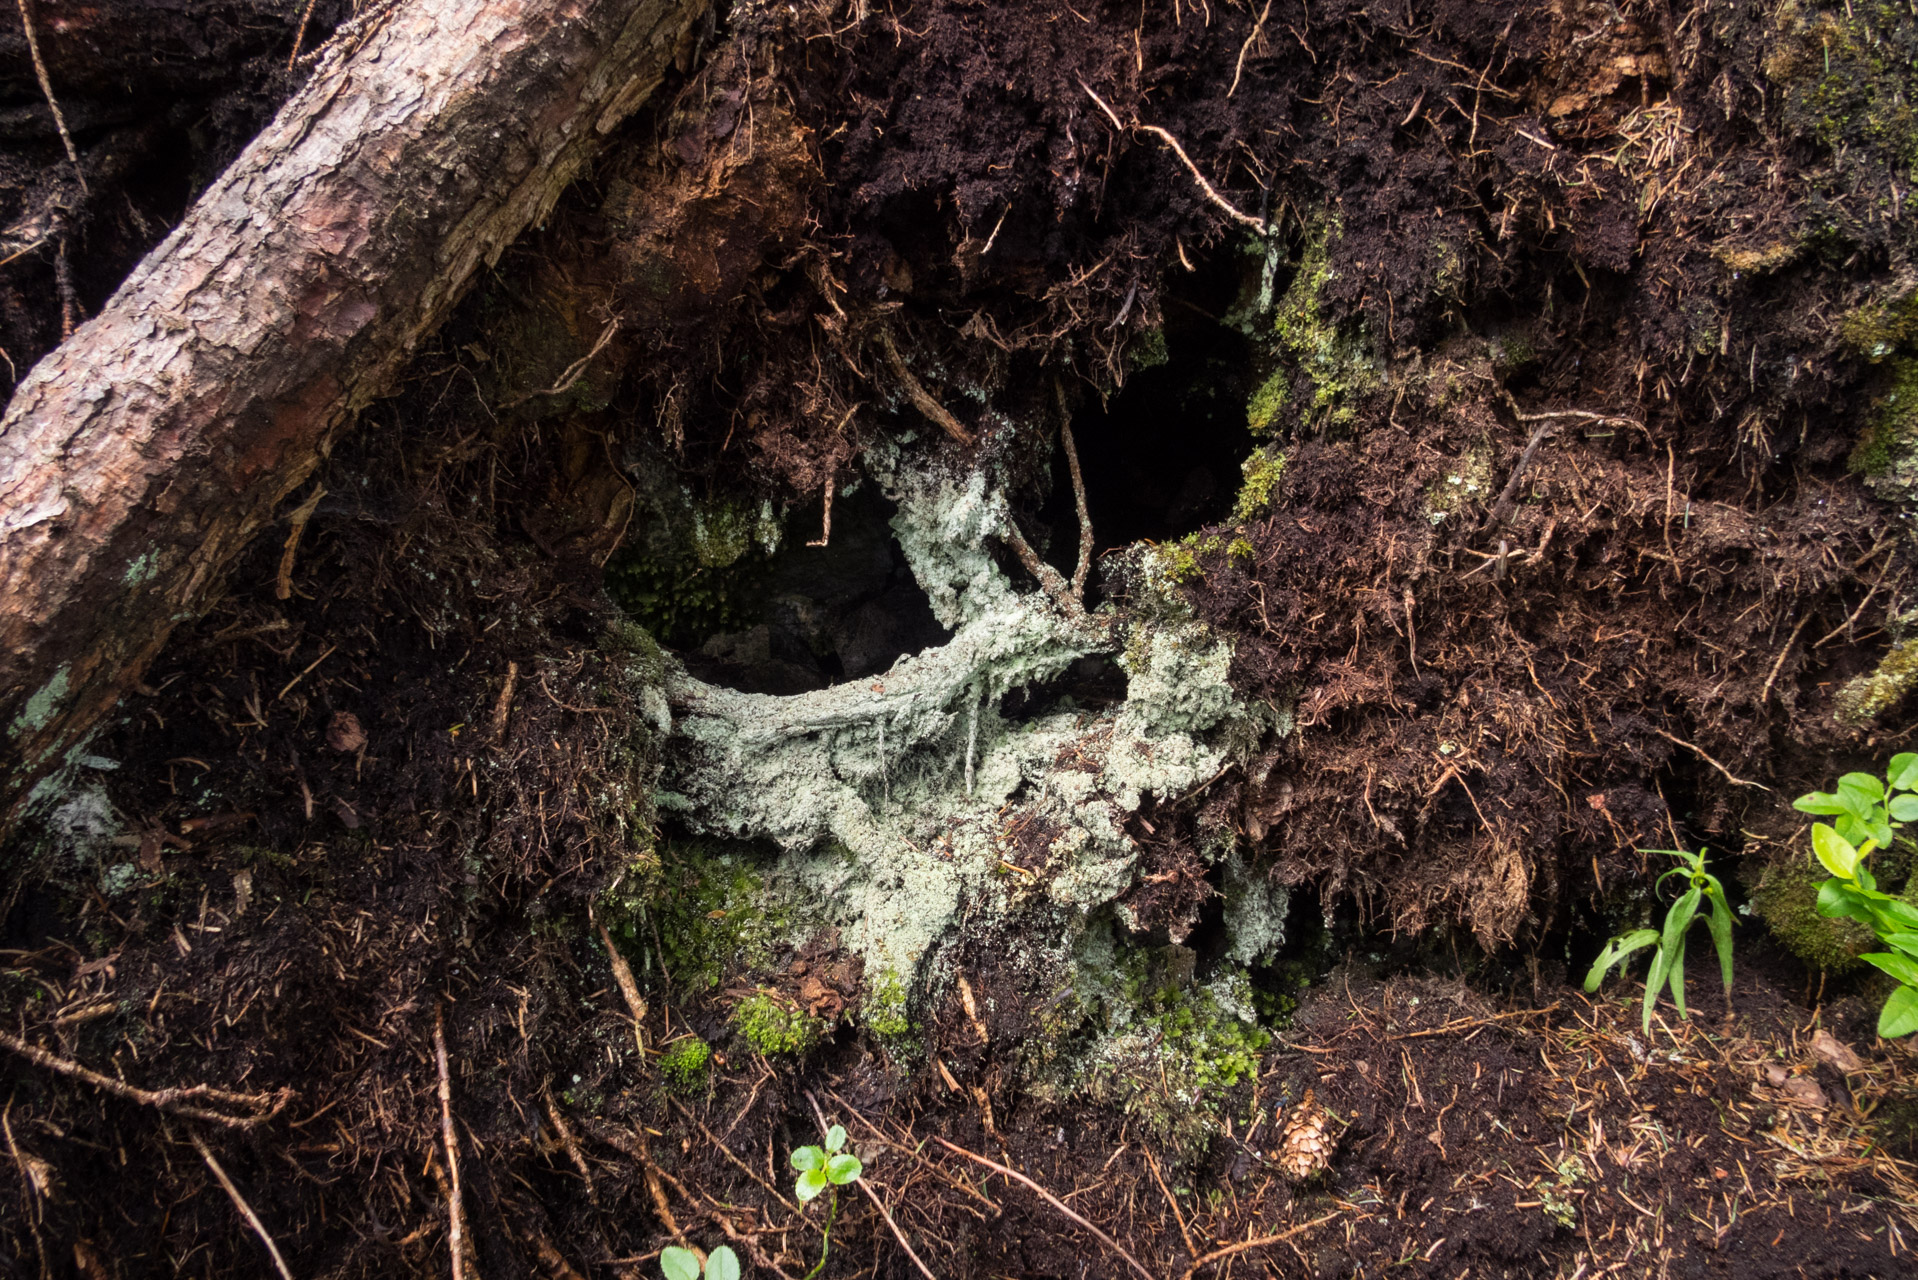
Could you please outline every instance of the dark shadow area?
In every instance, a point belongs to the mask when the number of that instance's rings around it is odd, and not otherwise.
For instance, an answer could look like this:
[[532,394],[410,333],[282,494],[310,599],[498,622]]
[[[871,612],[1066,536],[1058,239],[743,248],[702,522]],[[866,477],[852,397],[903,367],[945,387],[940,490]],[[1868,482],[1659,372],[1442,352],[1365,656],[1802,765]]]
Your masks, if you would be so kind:
[[[872,485],[864,485],[835,503],[831,538],[824,547],[793,540],[749,568],[750,580],[725,626],[678,638],[687,670],[707,682],[747,692],[789,695],[884,672],[901,656],[945,643],[952,635],[937,622],[888,524],[895,509]],[[811,526],[803,516],[792,522],[796,528]]]
[[[1074,416],[1073,428],[1085,478],[1089,508],[1099,553],[1143,539],[1166,542],[1228,517],[1241,481],[1241,465],[1256,443],[1244,421],[1253,363],[1253,343],[1219,318],[1230,308],[1253,262],[1234,252],[1223,252],[1180,281],[1164,299],[1164,323],[1159,335],[1134,336],[1130,350],[1135,369],[1122,389],[1103,404],[1090,397]],[[1049,559],[1069,569],[1079,541],[1069,476],[1062,456],[1054,458],[1054,484],[1041,515],[1049,533]]]

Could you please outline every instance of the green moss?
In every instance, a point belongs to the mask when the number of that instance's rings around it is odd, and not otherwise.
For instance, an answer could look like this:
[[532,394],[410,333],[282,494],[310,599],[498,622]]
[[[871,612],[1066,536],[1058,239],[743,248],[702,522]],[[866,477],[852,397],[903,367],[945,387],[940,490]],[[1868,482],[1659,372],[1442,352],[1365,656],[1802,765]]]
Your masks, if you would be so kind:
[[774,992],[763,989],[743,999],[736,1007],[731,1018],[732,1027],[754,1051],[766,1056],[803,1053],[817,1043],[824,1028],[822,1023]]
[[1871,361],[1878,362],[1901,352],[1918,351],[1918,289],[1908,289],[1900,294],[1876,299],[1858,307],[1841,322],[1840,332],[1847,344]]
[[696,1036],[690,1036],[672,1043],[662,1055],[658,1064],[663,1079],[670,1090],[683,1093],[694,1093],[704,1086],[708,1076],[712,1054],[711,1045]]
[[1838,975],[1858,967],[1858,956],[1876,945],[1870,931],[1850,920],[1825,918],[1816,911],[1817,890],[1827,876],[1823,869],[1806,859],[1794,857],[1783,863],[1767,866],[1751,896],[1751,907],[1784,946],[1811,967]]
[[1156,326],[1135,337],[1127,346],[1126,357],[1129,368],[1135,372],[1166,364],[1170,357],[1163,329]]
[[610,598],[641,626],[670,645],[685,647],[714,634],[742,630],[758,622],[764,602],[762,587],[768,558],[749,545],[733,559],[714,564],[736,548],[730,537],[713,534],[697,543],[705,550],[665,557],[639,545],[624,550],[607,563],[604,580]]
[[882,1039],[896,1041],[906,1039],[914,1033],[914,1027],[909,1015],[910,987],[897,973],[887,971],[871,982],[861,1009],[861,1019],[868,1030]]
[[1273,309],[1272,327],[1280,366],[1253,396],[1253,406],[1262,411],[1269,406],[1263,427],[1254,421],[1254,407],[1248,408],[1248,420],[1256,430],[1269,429],[1284,398],[1283,383],[1274,384],[1290,367],[1309,384],[1308,398],[1298,406],[1302,424],[1323,431],[1347,427],[1356,415],[1359,399],[1382,384],[1384,373],[1361,324],[1339,322],[1326,315],[1322,293],[1334,276],[1329,253],[1339,234],[1338,220],[1328,215],[1308,229],[1302,255],[1290,284]]
[[1268,506],[1283,474],[1285,463],[1285,454],[1263,447],[1248,456],[1241,466],[1244,480],[1235,504],[1234,518],[1239,521],[1247,521],[1262,515]]
[[1248,402],[1246,413],[1248,429],[1255,435],[1263,435],[1272,430],[1289,394],[1290,370],[1283,366],[1271,372],[1253,393]]
[[602,899],[602,917],[616,937],[642,957],[653,948],[654,933],[671,981],[694,990],[718,988],[726,979],[771,965],[774,950],[790,933],[789,912],[780,896],[769,891],[752,860],[743,849],[700,841],[674,840],[660,845],[649,882],[626,883]]
[[1781,117],[1790,133],[1813,140],[1851,160],[1897,176],[1918,172],[1918,41],[1907,5],[1889,0],[1847,0],[1827,6],[1788,0],[1776,11],[1774,37],[1763,64],[1766,75],[1782,92]]
[[1901,703],[1918,684],[1918,635],[1896,643],[1872,671],[1849,682],[1841,689],[1835,700],[1835,718],[1842,723],[1860,726],[1871,724],[1880,715]]

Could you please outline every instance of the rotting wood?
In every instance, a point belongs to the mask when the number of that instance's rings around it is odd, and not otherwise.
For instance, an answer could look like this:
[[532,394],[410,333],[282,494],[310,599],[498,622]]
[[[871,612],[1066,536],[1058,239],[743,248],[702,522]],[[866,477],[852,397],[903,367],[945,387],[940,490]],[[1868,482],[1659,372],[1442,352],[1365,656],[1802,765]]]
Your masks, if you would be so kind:
[[0,832],[12,827],[27,797],[133,684],[179,622],[196,617],[219,590],[224,569],[317,465],[356,414],[385,390],[483,266],[548,209],[613,129],[652,93],[689,36],[706,0],[420,0],[396,9],[360,45],[329,51],[306,84],[92,320],[26,376],[0,423],[0,593],[10,604],[0,623],[0,714],[12,763],[0,780]]

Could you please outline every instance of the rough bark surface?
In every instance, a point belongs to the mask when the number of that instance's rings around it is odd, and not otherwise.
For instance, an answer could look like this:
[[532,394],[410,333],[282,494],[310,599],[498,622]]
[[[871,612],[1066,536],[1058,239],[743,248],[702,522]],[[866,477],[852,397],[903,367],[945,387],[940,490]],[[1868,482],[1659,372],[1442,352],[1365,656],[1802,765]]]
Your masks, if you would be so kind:
[[0,702],[9,756],[0,826],[138,676],[177,622],[195,616],[218,588],[224,567],[325,453],[337,432],[383,390],[481,266],[545,212],[609,132],[653,91],[705,4],[698,0],[415,0],[333,55],[106,306],[22,383],[0,427]]

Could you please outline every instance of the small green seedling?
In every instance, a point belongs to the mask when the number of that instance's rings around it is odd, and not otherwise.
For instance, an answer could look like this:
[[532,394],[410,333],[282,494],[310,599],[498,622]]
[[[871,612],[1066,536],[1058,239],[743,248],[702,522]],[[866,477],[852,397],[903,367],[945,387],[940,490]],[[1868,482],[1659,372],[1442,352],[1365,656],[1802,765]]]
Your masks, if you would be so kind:
[[1690,885],[1669,910],[1662,930],[1643,928],[1610,939],[1587,975],[1583,988],[1595,993],[1609,969],[1643,947],[1656,945],[1645,988],[1642,1025],[1648,1035],[1659,991],[1667,985],[1681,1017],[1689,1017],[1685,1001],[1683,969],[1686,938],[1703,904],[1710,906],[1706,922],[1720,960],[1723,983],[1729,998],[1733,975],[1731,940],[1732,915],[1720,881],[1705,870],[1705,848],[1695,853],[1675,850],[1642,850],[1675,856],[1682,864],[1661,875],[1658,884],[1674,875],[1687,877]]
[[[702,1270],[698,1255],[689,1249],[670,1245],[661,1252],[660,1263],[666,1280],[701,1280]],[[703,1270],[704,1280],[739,1280],[741,1269],[737,1256],[729,1246],[720,1246],[707,1255]]]
[[[1891,757],[1884,780],[1863,772],[1841,776],[1836,793],[1812,792],[1793,802],[1799,811],[1836,818],[1835,824],[1815,823],[1812,829],[1813,855],[1832,876],[1819,888],[1818,912],[1830,918],[1850,918],[1870,928],[1889,950],[1860,956],[1899,982],[1881,1010],[1876,1034],[1889,1040],[1918,1031],[1918,905],[1882,892],[1864,862],[1872,851],[1892,844],[1895,830],[1918,817],[1918,753],[1902,753]],[[1896,838],[1909,845],[1908,836]]]
[[797,1197],[803,1202],[811,1201],[829,1186],[844,1186],[856,1181],[863,1173],[863,1165],[854,1155],[840,1152],[848,1137],[843,1126],[834,1125],[827,1132],[824,1146],[805,1146],[794,1150],[790,1158],[791,1167],[800,1173],[795,1185]]
[[829,1255],[830,1233],[837,1214],[837,1188],[857,1181],[863,1172],[863,1164],[849,1152],[841,1152],[848,1136],[843,1126],[833,1124],[827,1132],[823,1148],[815,1145],[797,1148],[791,1154],[790,1165],[798,1174],[795,1185],[795,1193],[802,1202],[810,1202],[830,1187],[833,1191],[822,1237],[822,1253],[819,1261],[803,1279],[810,1280],[823,1269]]

